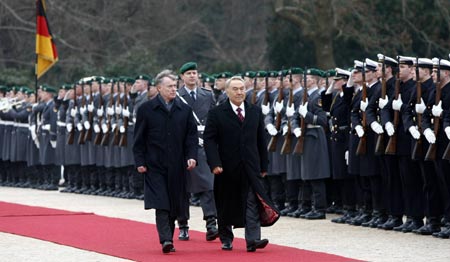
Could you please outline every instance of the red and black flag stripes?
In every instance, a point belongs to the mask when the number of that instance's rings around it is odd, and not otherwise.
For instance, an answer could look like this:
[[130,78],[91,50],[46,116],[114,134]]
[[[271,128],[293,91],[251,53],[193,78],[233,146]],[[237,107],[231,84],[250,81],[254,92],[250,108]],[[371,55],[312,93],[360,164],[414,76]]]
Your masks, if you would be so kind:
[[58,56],[57,52],[48,23],[45,11],[45,0],[36,0],[36,53],[37,57],[36,62],[36,74],[38,79],[49,69],[58,61]]

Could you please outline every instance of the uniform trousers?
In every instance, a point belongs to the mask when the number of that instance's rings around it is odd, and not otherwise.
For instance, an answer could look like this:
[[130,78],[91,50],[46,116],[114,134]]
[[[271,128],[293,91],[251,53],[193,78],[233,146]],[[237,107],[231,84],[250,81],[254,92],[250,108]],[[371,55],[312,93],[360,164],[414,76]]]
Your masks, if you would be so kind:
[[314,180],[310,180],[304,181],[303,192],[302,191],[303,196],[302,203],[307,205],[308,202],[313,204],[315,210],[320,211],[325,211],[327,203],[326,198],[326,188],[325,179],[316,179]]
[[420,160],[419,162],[420,170],[422,177],[421,177],[423,185],[423,191],[422,191],[425,195],[425,211],[424,213],[427,218],[435,218],[439,217],[443,215],[443,201],[440,188],[438,177],[436,170],[435,164],[431,161],[424,161]]
[[166,241],[173,241],[173,237],[175,226],[175,217],[170,216],[170,211],[166,210],[158,209],[155,210],[156,224],[160,242],[162,244]]
[[398,157],[393,155],[383,155],[382,158],[382,163],[383,169],[386,174],[386,182],[385,186],[386,190],[385,194],[386,198],[383,200],[385,201],[387,210],[389,215],[397,217],[403,216],[404,212],[404,200],[402,186],[402,182],[400,174]]
[[436,171],[438,179],[438,183],[440,187],[441,195],[442,201],[443,199],[444,216],[446,223],[450,223],[450,161],[445,160],[441,159],[437,159],[435,162]]

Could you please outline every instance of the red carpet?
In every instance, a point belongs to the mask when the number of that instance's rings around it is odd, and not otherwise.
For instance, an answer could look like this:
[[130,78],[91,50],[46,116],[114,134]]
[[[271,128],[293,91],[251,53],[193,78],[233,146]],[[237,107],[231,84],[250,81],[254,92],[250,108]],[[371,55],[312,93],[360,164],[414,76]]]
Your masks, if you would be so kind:
[[131,260],[138,261],[210,261],[218,262],[235,260],[260,262],[265,261],[355,261],[355,260],[339,256],[270,244],[264,250],[258,250],[254,253],[247,253],[245,247],[245,240],[236,238],[233,243],[234,249],[230,252],[220,250],[220,241],[206,242],[204,233],[190,230],[190,241],[175,241],[176,253],[162,254],[158,239],[155,225],[122,219],[100,216],[90,213],[72,212],[46,208],[0,202],[0,231],[34,238],[83,249]]

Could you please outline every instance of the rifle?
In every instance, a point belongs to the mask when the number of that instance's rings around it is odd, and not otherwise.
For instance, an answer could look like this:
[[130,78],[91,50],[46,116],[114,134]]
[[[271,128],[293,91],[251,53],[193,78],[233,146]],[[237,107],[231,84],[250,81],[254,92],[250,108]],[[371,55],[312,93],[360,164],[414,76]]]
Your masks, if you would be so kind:
[[[99,85],[99,101],[98,108],[103,108],[103,102],[102,89],[102,85],[100,80]],[[96,145],[100,145],[102,140],[102,137],[103,135],[101,131],[100,132],[96,134],[96,136],[94,140],[94,144]],[[103,114],[102,116],[98,116],[98,123],[101,125],[103,118]]]
[[[441,99],[441,93],[442,91],[440,77],[440,61],[439,59],[437,73],[436,90],[435,105],[437,106],[439,103]],[[427,152],[425,156],[425,160],[435,160],[436,158],[436,143],[429,145]],[[437,138],[440,122],[440,117],[434,117],[434,133]]]
[[[119,145],[123,147],[126,147],[127,145],[127,137],[128,121],[129,121],[128,117],[123,116],[123,125],[125,130],[124,133],[121,134]],[[127,108],[128,106],[128,94],[126,90],[126,82],[124,85],[124,95],[123,106],[123,110]]]
[[[416,160],[420,159],[423,155],[422,137],[420,136],[418,140],[416,140],[412,153],[412,160]],[[416,74],[416,104],[420,104],[422,99],[421,84],[419,77],[418,62],[418,58],[416,58],[416,66],[415,70]],[[422,134],[422,114],[420,114],[416,112],[417,118],[416,116],[416,121],[418,128],[419,133]]]
[[[86,132],[84,140],[87,141],[91,141],[92,137],[93,121],[93,112],[89,112],[88,110],[88,120],[91,127]],[[89,85],[90,100],[90,104],[94,105],[94,98],[92,94],[92,82],[90,82]]]
[[[291,126],[290,118],[288,118],[288,122],[287,123],[288,129],[285,135],[284,142],[281,149],[281,154],[287,154],[291,153],[292,149],[290,148],[292,147]],[[289,78],[290,84],[289,96],[288,107],[291,107],[293,103],[293,91],[292,76],[292,72],[291,70]]]
[[266,105],[267,106],[269,102],[269,98],[270,94],[269,91],[268,78],[268,74],[270,73],[267,73],[265,77],[265,92],[263,101],[263,105]]
[[[114,131],[113,145],[118,146],[120,142],[120,136],[119,127],[117,124]],[[115,106],[116,108],[120,106],[120,84],[118,81],[117,86],[117,98]],[[116,119],[118,118],[117,114],[115,115]],[[124,85],[126,84],[123,81]]]
[[[274,135],[276,136],[272,136],[268,145],[268,151],[271,152],[275,152],[276,150],[278,139],[278,135]],[[279,74],[281,77],[281,81],[280,85],[278,89],[279,91],[277,101],[279,103],[283,101],[283,75],[281,70],[279,73]],[[282,118],[281,112],[278,112],[276,115],[276,120],[275,127],[278,131],[280,129],[281,125],[281,116]]]
[[251,100],[251,104],[255,105],[254,104],[256,103],[257,93],[256,86],[257,88],[257,79],[255,76],[254,80],[252,94]]
[[[385,152],[384,143],[384,134],[382,133],[383,134],[378,134],[377,141],[376,140],[375,154],[377,155],[381,155]],[[382,80],[381,95],[382,99],[385,99],[386,97],[386,82],[385,67],[385,63],[384,59],[386,58],[383,58],[382,69]]]
[[[75,131],[75,117],[73,117],[72,120],[72,130],[69,132],[67,142],[68,145],[72,145],[74,143]],[[76,109],[77,107],[76,98],[77,100],[76,91],[76,83],[73,87],[73,108]],[[70,112],[69,113],[70,115]]]
[[[306,123],[304,118],[302,117],[301,116],[300,123],[301,134],[300,137],[298,139],[294,149],[294,153],[297,154],[303,154],[304,144],[305,135],[306,131]],[[307,81],[306,79],[307,69],[305,66],[305,70],[303,76],[304,85],[302,101],[302,105],[304,105],[307,101]]]
[[[366,124],[367,126],[366,112],[362,112],[362,119],[361,124],[364,131],[364,135],[360,138],[356,152],[356,155],[361,156],[361,155],[365,155],[367,151],[367,137],[366,133],[367,131]],[[361,101],[366,100],[367,100],[367,88],[365,78],[365,63],[363,63],[362,72],[362,79],[363,83]]]
[[[103,133],[103,139],[102,137],[101,144],[102,146],[106,146],[109,144],[111,127],[112,116],[108,114],[107,119],[108,133],[107,131],[104,135]],[[111,85],[110,97],[109,98],[108,107],[112,107],[114,102],[114,82],[112,82]],[[106,107],[105,109],[107,109]]]
[[[80,130],[80,136],[79,134],[78,144],[85,144],[85,130],[83,124],[82,125],[82,130]],[[84,108],[86,105],[86,98],[84,94],[84,87],[85,83],[83,82],[81,86],[82,94],[81,105],[79,106]],[[81,121],[83,118],[83,116],[81,116]]]
[[[397,142],[397,132],[395,132],[389,139],[389,140],[386,147],[385,154],[390,155],[394,155],[396,154]],[[395,95],[394,99],[398,99],[400,92],[400,85],[399,72],[397,72],[395,84]],[[398,130],[397,129],[399,122],[399,111],[394,110],[394,117],[393,122],[394,130]]]

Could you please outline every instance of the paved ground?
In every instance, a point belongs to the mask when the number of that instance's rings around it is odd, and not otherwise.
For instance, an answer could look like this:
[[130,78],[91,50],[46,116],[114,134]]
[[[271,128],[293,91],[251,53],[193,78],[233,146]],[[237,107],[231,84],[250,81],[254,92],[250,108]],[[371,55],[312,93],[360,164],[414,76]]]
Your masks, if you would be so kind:
[[[450,261],[450,240],[437,239],[429,236],[423,236],[334,224],[329,220],[336,216],[328,215],[327,220],[313,221],[282,217],[274,226],[262,229],[262,236],[269,239],[272,243],[304,249],[329,253],[370,261]],[[70,194],[65,194],[54,191],[49,192],[36,190],[0,187],[0,201],[75,211],[93,212],[97,214],[112,217],[122,218],[149,223],[154,223],[154,211],[144,211],[142,201],[120,199],[105,197]],[[0,261],[126,261],[118,258],[38,240],[4,233],[0,233]],[[191,207],[191,214],[190,227],[195,230],[204,231],[204,223],[200,207]],[[243,237],[243,229],[237,229],[234,234],[239,237]]]

